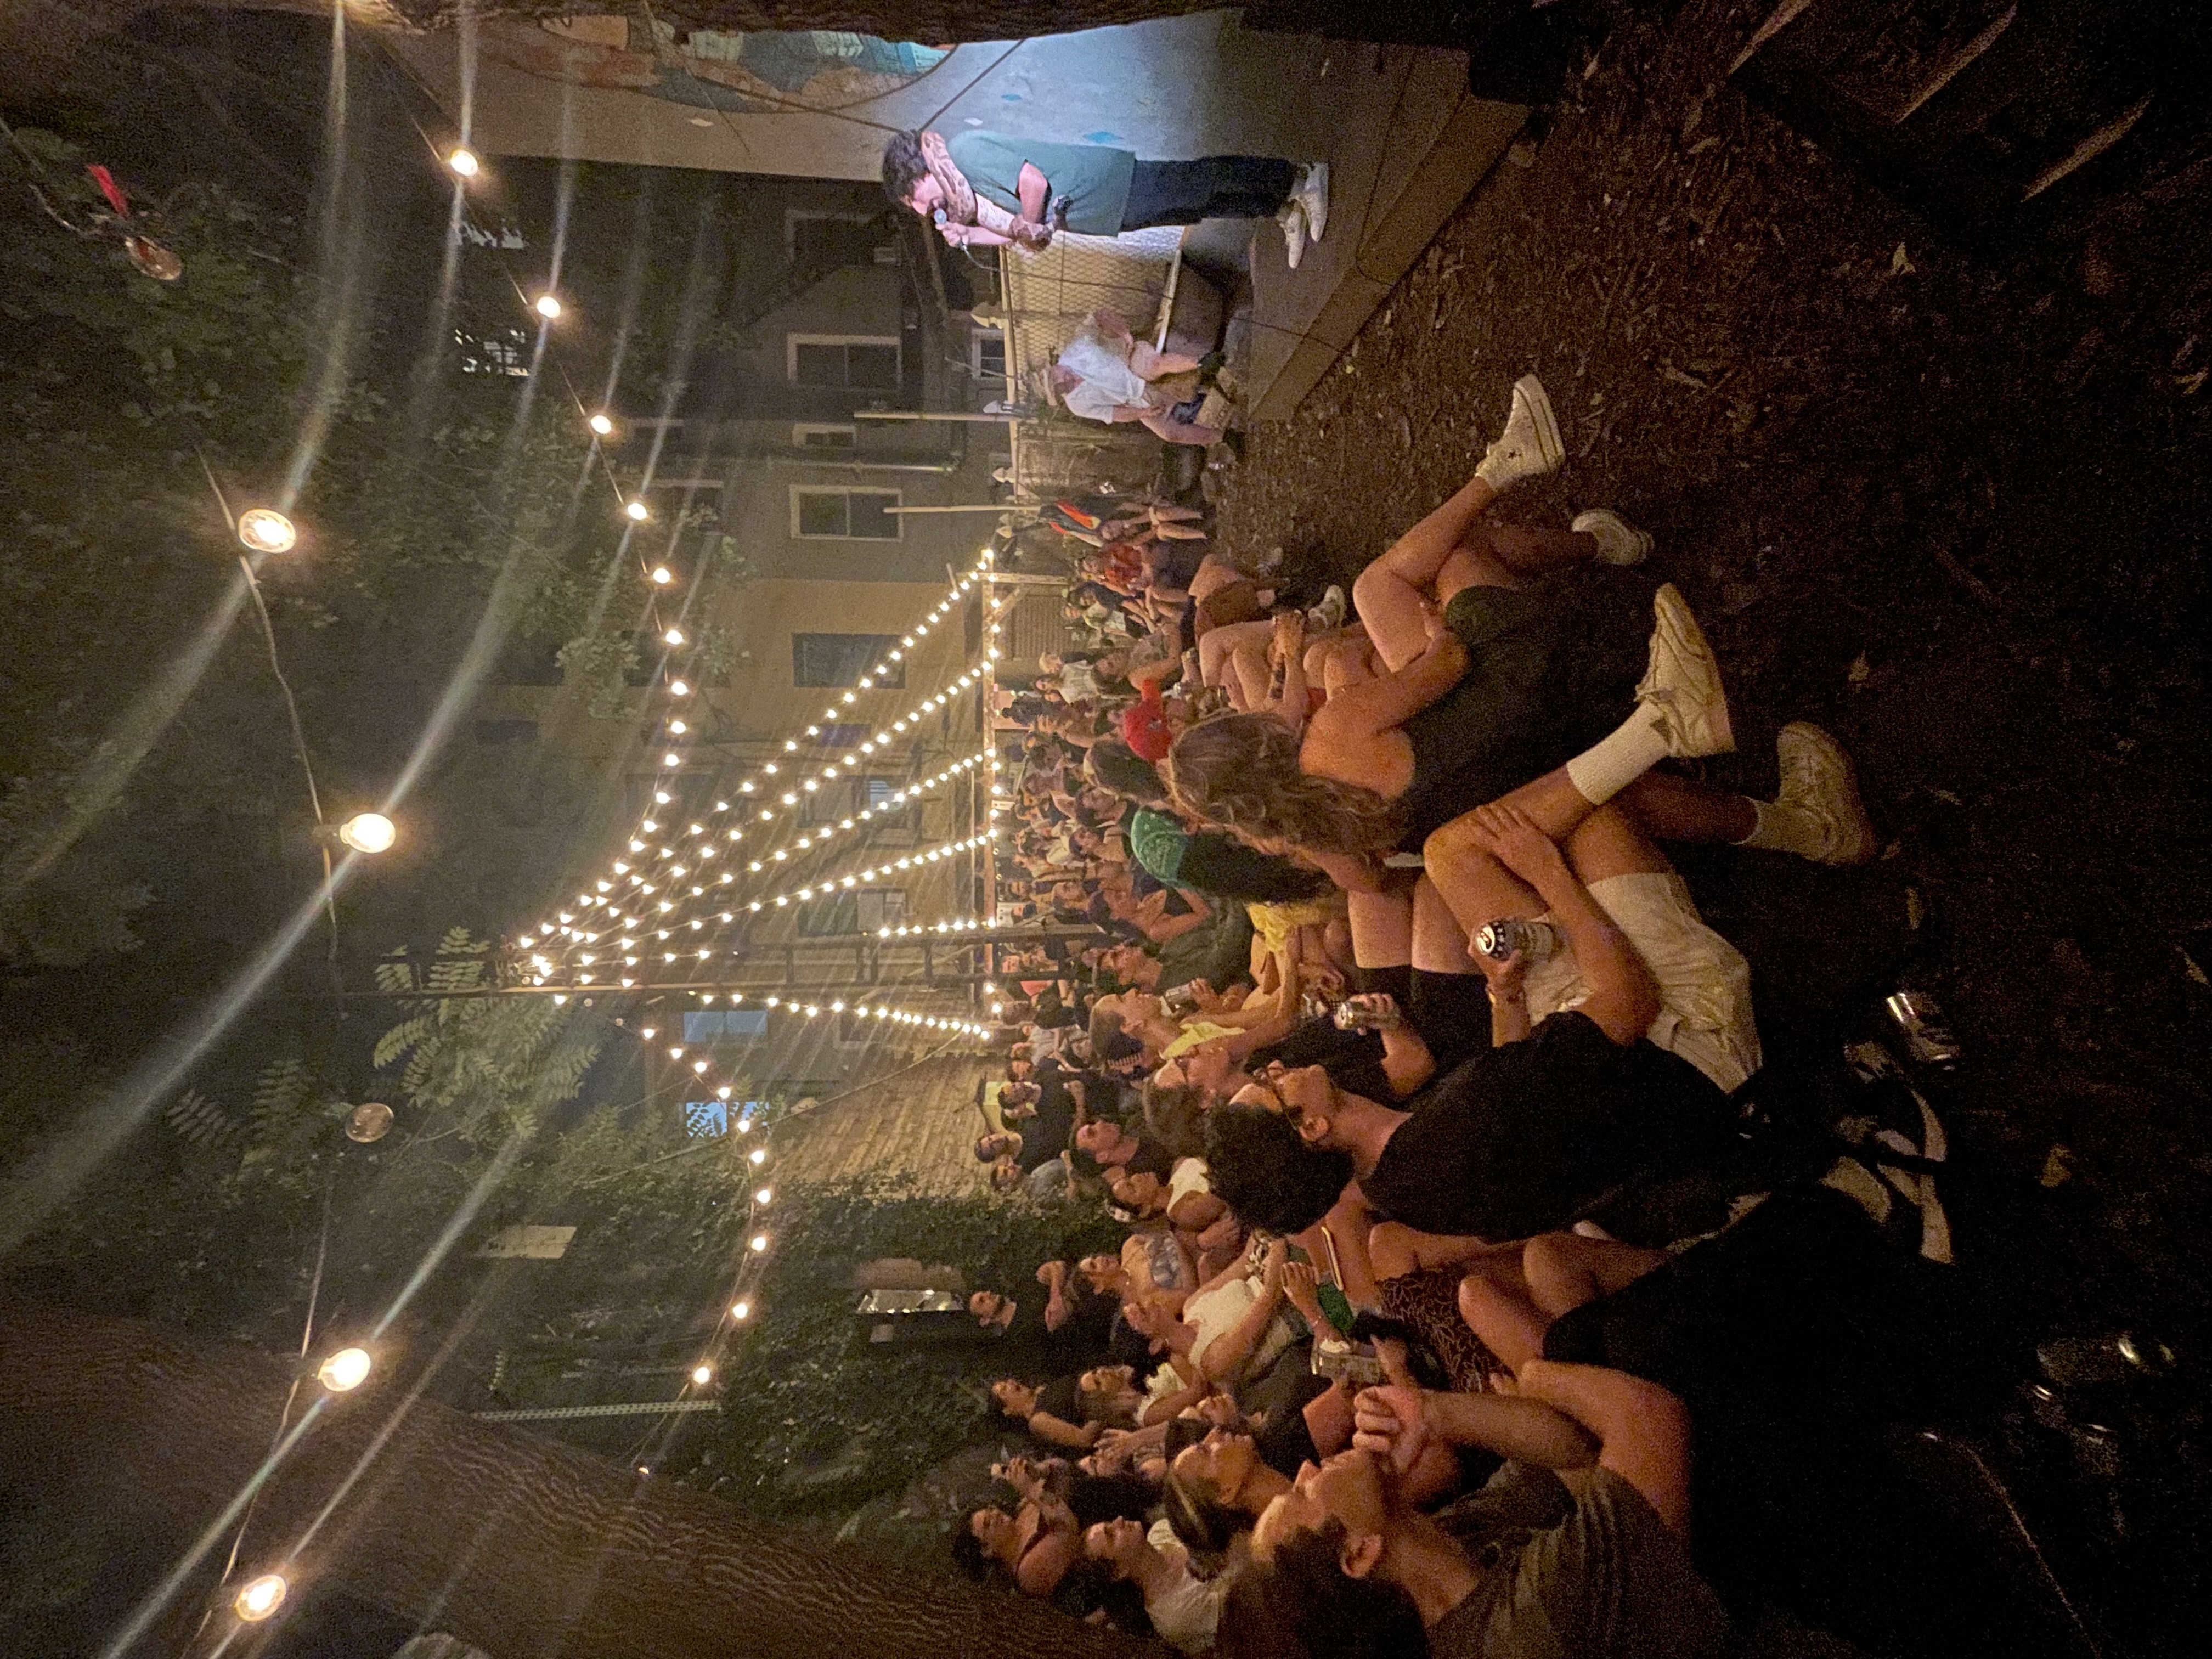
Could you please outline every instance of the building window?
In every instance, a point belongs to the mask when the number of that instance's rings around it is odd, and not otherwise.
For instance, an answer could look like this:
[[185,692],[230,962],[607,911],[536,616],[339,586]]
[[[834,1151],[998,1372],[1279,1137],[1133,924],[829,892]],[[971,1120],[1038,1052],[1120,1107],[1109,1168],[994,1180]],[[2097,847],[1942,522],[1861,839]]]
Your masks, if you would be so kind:
[[817,741],[820,747],[836,750],[848,750],[857,747],[867,739],[872,728],[864,723],[833,723],[821,727],[821,734]]
[[518,326],[478,331],[454,329],[453,337],[459,349],[460,368],[465,374],[495,377],[526,377],[529,373],[529,341],[525,331]]
[[851,423],[794,422],[792,431],[792,444],[797,449],[849,451],[856,446],[856,427]]
[[793,685],[801,688],[854,687],[863,675],[869,675],[878,687],[902,690],[905,684],[904,664],[884,662],[889,652],[898,647],[900,636],[861,634],[793,633]]
[[793,333],[787,336],[788,379],[797,386],[886,391],[898,390],[902,381],[901,342],[895,337],[831,336]]
[[973,375],[979,380],[1005,380],[1007,372],[1006,341],[1002,331],[995,327],[975,327],[970,334],[970,366]]
[[877,815],[872,821],[884,828],[915,829],[919,825],[920,805],[918,802],[910,802],[894,806],[890,799],[902,789],[901,780],[872,775],[865,780],[865,805]]
[[842,780],[823,785],[812,793],[802,794],[799,811],[802,826],[810,828],[831,824],[854,815],[852,781]]
[[897,927],[904,921],[908,915],[907,891],[900,888],[860,889],[857,893],[857,921],[861,931],[872,933],[883,928]]
[[683,1017],[684,1041],[688,1043],[699,1043],[726,1039],[753,1040],[766,1035],[767,1012],[764,1009],[708,1010],[686,1011]]
[[799,932],[802,937],[815,938],[877,933],[883,927],[898,926],[906,915],[906,894],[903,889],[867,889],[828,895],[799,908],[798,914]]
[[885,509],[901,505],[901,492],[893,490],[793,486],[792,489],[792,535],[802,539],[859,539],[897,541],[902,538],[900,516]]

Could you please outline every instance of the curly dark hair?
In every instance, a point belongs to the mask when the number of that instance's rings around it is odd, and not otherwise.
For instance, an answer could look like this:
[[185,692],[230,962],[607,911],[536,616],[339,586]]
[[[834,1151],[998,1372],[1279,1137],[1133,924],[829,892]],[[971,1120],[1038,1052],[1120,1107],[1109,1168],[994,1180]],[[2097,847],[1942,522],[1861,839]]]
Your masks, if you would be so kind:
[[988,1582],[994,1577],[1004,1577],[1003,1568],[987,1553],[972,1530],[973,1510],[961,1515],[950,1538],[953,1565],[965,1577],[978,1583]]
[[1268,1561],[1247,1565],[1231,1580],[1221,1609],[1216,1646],[1217,1659],[1427,1659],[1431,1646],[1417,1607],[1407,1590],[1376,1575],[1353,1578],[1340,1565],[1346,1532],[1333,1517],[1316,1528],[1296,1534],[1276,1547]]
[[1300,766],[1301,737],[1284,721],[1269,713],[1226,714],[1198,722],[1177,736],[1168,757],[1165,775],[1176,805],[1249,839],[1277,840],[1317,852],[1367,853],[1395,847],[1407,831],[1402,804],[1367,787],[1307,773]]
[[1355,1173],[1350,1155],[1341,1150],[1309,1146],[1290,1118],[1259,1106],[1221,1105],[1205,1114],[1204,1148],[1212,1190],[1246,1226],[1285,1236],[1299,1232],[1318,1222],[1335,1203]]
[[884,191],[894,203],[902,207],[906,206],[916,184],[930,172],[921,146],[921,134],[917,131],[898,131],[890,138],[884,151],[882,177]]

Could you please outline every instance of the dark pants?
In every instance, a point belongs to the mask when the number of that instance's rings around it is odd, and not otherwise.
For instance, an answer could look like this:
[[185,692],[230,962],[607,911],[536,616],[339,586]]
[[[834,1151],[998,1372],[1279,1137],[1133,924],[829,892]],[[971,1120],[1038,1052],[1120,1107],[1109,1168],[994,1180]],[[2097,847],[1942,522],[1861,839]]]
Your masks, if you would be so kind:
[[1298,170],[1294,164],[1279,158],[1225,155],[1175,161],[1136,161],[1121,228],[1124,231],[1152,226],[1191,224],[1209,217],[1255,217],[1273,216],[1286,201]]
[[1317,896],[1330,889],[1327,878],[1214,832],[1200,832],[1190,836],[1177,871],[1176,884],[1212,896],[1261,903],[1293,902]]

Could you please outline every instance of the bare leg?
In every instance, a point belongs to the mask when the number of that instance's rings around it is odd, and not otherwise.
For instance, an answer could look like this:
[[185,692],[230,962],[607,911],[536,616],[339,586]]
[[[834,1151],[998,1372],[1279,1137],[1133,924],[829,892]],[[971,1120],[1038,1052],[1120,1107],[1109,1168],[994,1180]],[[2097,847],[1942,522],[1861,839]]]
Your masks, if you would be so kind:
[[1488,1273],[1477,1273],[1462,1279],[1457,1297],[1460,1316],[1480,1340],[1509,1368],[1517,1372],[1528,1360],[1541,1357],[1543,1339],[1551,1320],[1522,1291],[1502,1284]]
[[1165,442],[1194,447],[1209,447],[1221,441],[1224,435],[1221,428],[1179,421],[1163,412],[1146,415],[1140,422]]
[[1395,672],[1427,647],[1425,608],[1447,558],[1463,543],[1480,516],[1497,497],[1489,483],[1476,477],[1412,529],[1360,574],[1352,588],[1355,607],[1387,668]]
[[1201,679],[1206,685],[1223,686],[1229,684],[1230,660],[1241,647],[1255,643],[1263,654],[1273,627],[1267,620],[1216,626],[1200,636],[1197,642]]
[[1412,915],[1411,963],[1416,969],[1429,973],[1465,975],[1479,971],[1468,950],[1468,929],[1460,925],[1437,885],[1425,874],[1414,885]]
[[1570,1232],[1553,1232],[1530,1238],[1524,1247],[1522,1263],[1531,1301],[1548,1318],[1557,1318],[1581,1305],[1617,1291],[1668,1261],[1667,1252],[1581,1237]]
[[1352,890],[1346,895],[1353,958],[1360,967],[1376,969],[1404,966],[1413,961],[1413,904],[1403,891],[1369,892]]
[[[1586,885],[1619,874],[1668,871],[1672,866],[1618,806],[1591,807],[1565,781],[1563,771],[1503,798],[1529,811],[1547,833],[1561,842],[1569,863]],[[1480,848],[1474,836],[1474,817],[1471,812],[1437,830],[1424,845],[1426,874],[1468,934],[1496,918],[1539,916],[1545,908],[1538,896]],[[1522,799],[1532,791],[1545,791],[1532,806]]]
[[1753,833],[1758,821],[1756,810],[1748,798],[1673,774],[1655,770],[1644,774],[1614,799],[1653,840],[1698,843],[1739,842]]

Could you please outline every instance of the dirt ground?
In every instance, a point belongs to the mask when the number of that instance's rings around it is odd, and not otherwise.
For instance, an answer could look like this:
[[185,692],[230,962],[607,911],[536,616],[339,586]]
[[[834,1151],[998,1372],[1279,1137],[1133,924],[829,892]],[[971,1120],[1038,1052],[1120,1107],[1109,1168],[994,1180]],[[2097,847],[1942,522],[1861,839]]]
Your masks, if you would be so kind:
[[1959,1220],[1963,1254],[2008,1254],[2048,1284],[2052,1322],[2094,1328],[2146,1317],[2179,1334],[2212,1307],[2201,1242],[2212,1218],[2204,1055],[2212,1021],[2203,510],[2212,398],[2202,387],[2203,266],[2150,271],[2093,298],[2062,258],[2002,267],[1958,248],[1723,83],[1727,64],[1769,8],[1760,0],[1692,0],[1670,17],[1626,6],[1540,123],[1532,165],[1507,161],[1473,195],[1290,422],[1257,428],[1220,502],[1226,541],[1341,581],[1463,480],[1502,419],[1514,377],[1539,372],[1568,435],[1568,466],[1504,510],[1533,523],[1607,504],[1657,534],[1656,562],[1697,606],[1728,671],[1741,749],[1710,775],[1761,793],[1774,787],[1773,731],[1792,717],[1823,722],[1853,750],[1886,851],[1870,868],[1838,872],[1746,852],[1684,859],[1710,915],[1754,958],[1771,1011],[1854,1008],[1899,974],[1941,996],[1971,1054],[1948,1104],[1955,1140],[1989,1204]]

